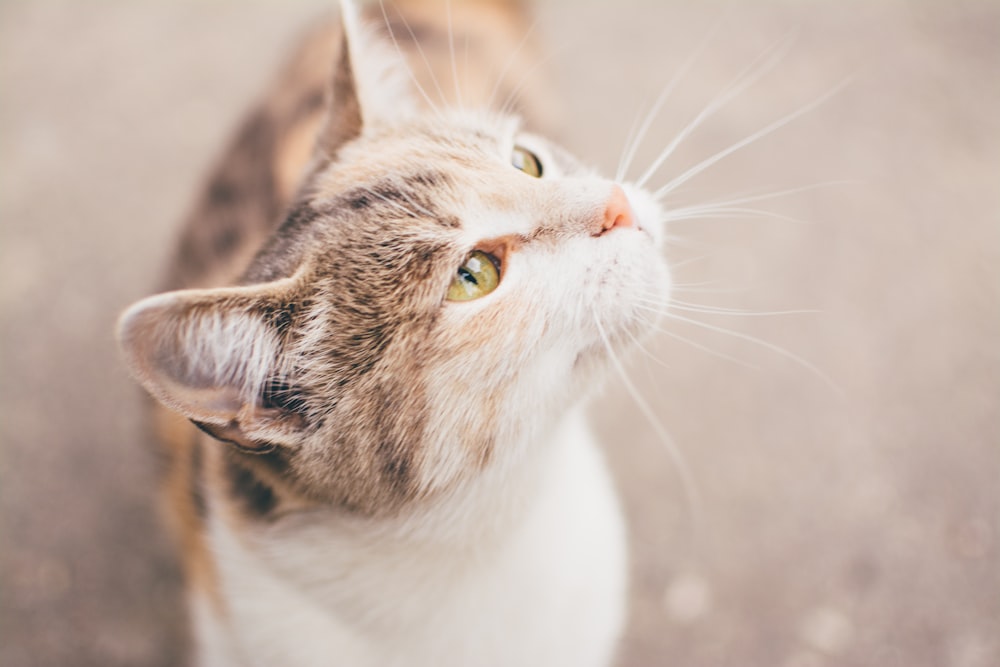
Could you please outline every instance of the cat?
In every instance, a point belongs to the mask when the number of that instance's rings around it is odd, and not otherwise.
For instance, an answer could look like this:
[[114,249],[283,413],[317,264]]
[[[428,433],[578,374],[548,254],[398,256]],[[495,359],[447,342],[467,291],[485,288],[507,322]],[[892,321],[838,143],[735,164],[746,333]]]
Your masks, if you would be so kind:
[[343,1],[336,19],[311,33],[227,150],[183,231],[165,291],[130,306],[117,325],[121,350],[130,372],[163,407],[155,414],[170,463],[166,490],[185,568],[198,665],[608,665],[626,620],[626,531],[616,492],[582,411],[619,351],[653,328],[648,304],[666,302],[671,278],[662,254],[664,212],[647,191],[602,178],[552,142],[523,128],[539,124],[547,111],[529,95],[516,114],[496,101],[512,97],[531,61],[524,8],[516,0],[470,0],[445,4],[416,0],[360,10]]

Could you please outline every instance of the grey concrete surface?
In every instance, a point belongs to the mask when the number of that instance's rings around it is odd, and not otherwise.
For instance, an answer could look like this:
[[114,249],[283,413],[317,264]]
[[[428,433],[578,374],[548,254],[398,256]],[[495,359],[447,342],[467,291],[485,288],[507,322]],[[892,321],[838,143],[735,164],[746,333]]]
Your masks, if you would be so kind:
[[[673,318],[629,365],[630,378],[683,455],[701,503],[686,500],[665,442],[620,381],[613,382],[591,409],[628,505],[634,565],[632,614],[619,664],[755,667],[993,667],[1000,664],[1000,42],[1000,5],[987,1],[641,2],[542,4],[540,33],[553,56],[547,65],[566,111],[565,144],[587,159],[613,171],[633,120],[705,40],[705,46],[643,142],[631,175],[648,165],[677,132],[752,61],[776,44],[785,55],[750,87],[701,125],[651,181],[656,185],[851,80],[826,103],[692,178],[672,201],[677,206],[833,181],[837,183],[747,205],[777,214],[677,221],[670,253],[682,291]],[[156,513],[155,464],[141,418],[141,398],[118,363],[110,333],[117,311],[155,285],[179,221],[211,160],[300,27],[325,6],[325,1],[100,2],[4,0],[0,13],[0,665],[169,665],[181,663],[185,644],[175,566]],[[696,312],[690,306],[747,310],[758,316]]]

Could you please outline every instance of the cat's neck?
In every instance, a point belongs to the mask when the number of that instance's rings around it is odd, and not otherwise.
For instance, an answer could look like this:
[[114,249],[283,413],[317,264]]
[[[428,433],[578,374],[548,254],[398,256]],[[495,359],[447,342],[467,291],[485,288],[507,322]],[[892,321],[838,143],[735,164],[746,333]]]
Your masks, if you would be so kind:
[[423,544],[458,549],[468,546],[476,549],[501,539],[524,520],[543,495],[549,494],[554,479],[560,477],[573,447],[588,446],[592,438],[581,408],[573,408],[557,423],[535,433],[531,441],[504,443],[501,447],[517,448],[525,453],[513,463],[489,467],[473,480],[464,482],[428,501],[416,504],[401,515],[374,519],[331,507],[322,507],[293,513],[273,523],[258,526],[250,531],[256,540],[282,540],[296,534],[311,539],[335,539],[342,548],[375,548],[394,544],[402,548],[416,548]]
[[[564,581],[550,580],[552,572],[583,570],[567,579],[576,587],[589,580],[612,616],[619,613],[624,566],[623,527],[607,472],[580,411],[573,411],[541,442],[531,443],[532,449],[519,466],[487,473],[474,485],[459,490],[405,521],[383,521],[377,526],[330,511],[302,514],[250,533],[218,521],[212,529],[213,546],[226,566],[220,582],[235,632],[267,624],[260,614],[287,614],[304,627],[322,628],[315,641],[325,634],[343,639],[397,637],[411,633],[419,653],[469,624],[468,633],[492,627],[510,628],[512,645],[489,649],[507,656],[502,664],[518,664],[515,649],[542,641],[528,623],[534,610],[522,608],[525,600],[534,598],[542,607],[568,604]],[[358,664],[383,664],[384,656],[362,642],[357,647]],[[239,638],[237,644],[253,647],[260,633],[252,632]],[[269,635],[260,645],[271,648],[280,639]],[[616,627],[604,619],[593,627]],[[325,654],[322,646],[314,646],[316,656]]]

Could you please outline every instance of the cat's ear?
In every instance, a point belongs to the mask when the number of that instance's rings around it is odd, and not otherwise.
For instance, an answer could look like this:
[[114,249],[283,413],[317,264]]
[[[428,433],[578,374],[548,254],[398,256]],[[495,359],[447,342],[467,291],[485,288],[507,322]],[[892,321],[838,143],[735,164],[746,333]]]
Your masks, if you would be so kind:
[[332,157],[342,144],[359,136],[365,126],[394,119],[413,112],[414,106],[406,80],[406,65],[398,51],[390,51],[363,27],[357,8],[351,0],[340,0],[340,42],[330,83],[331,91],[331,102],[325,123],[319,138],[318,149],[328,157]]
[[283,334],[291,320],[290,279],[259,286],[170,292],[145,299],[130,307],[119,320],[118,337],[129,370],[153,396],[216,438],[252,452],[269,451],[278,445],[293,446],[307,423],[299,401],[288,401]]

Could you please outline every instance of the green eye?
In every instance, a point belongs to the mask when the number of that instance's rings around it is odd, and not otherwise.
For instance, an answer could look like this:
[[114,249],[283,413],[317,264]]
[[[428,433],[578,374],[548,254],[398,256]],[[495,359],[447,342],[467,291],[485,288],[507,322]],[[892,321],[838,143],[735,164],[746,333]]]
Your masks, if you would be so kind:
[[448,289],[447,300],[454,301],[467,301],[482,297],[496,289],[500,281],[499,260],[487,253],[479,250],[474,250],[459,268]]
[[530,176],[537,178],[541,177],[543,172],[541,163],[537,156],[523,147],[514,146],[511,159],[513,166]]

